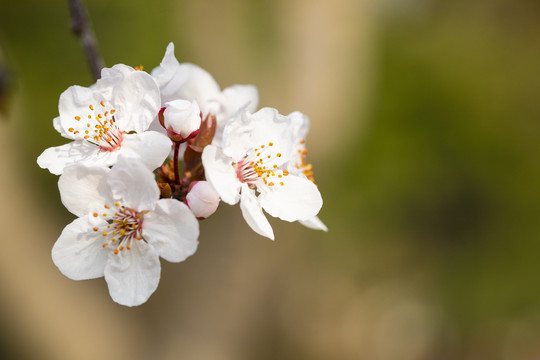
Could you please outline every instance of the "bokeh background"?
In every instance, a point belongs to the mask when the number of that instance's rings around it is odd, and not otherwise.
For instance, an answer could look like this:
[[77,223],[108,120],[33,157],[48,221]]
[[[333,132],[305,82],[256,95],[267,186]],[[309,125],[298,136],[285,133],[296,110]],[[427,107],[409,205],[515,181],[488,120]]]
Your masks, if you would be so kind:
[[54,176],[36,166],[35,158],[46,148],[66,142],[52,128],[60,93],[72,84],[88,85],[93,81],[79,42],[70,32],[66,0],[0,0],[0,300],[0,356],[4,359],[355,359],[381,360],[540,359],[540,57],[540,3],[535,0],[154,0],[86,0],[105,64],[143,65],[149,71],[159,64],[169,41],[175,42],[177,59],[202,65],[224,87],[237,83],[257,85],[262,106],[277,107],[283,115],[298,109],[308,115],[313,123],[307,142],[317,182],[326,202],[320,216],[330,229],[328,233],[312,231],[295,224],[272,221],[277,239],[274,243],[250,231],[237,208],[223,204],[215,215],[201,223],[200,247],[195,255],[179,265],[163,262],[160,286],[146,304],[136,308],[121,307],[110,300],[104,279],[76,282],[63,277],[50,260],[50,250],[64,226],[74,218],[61,205]]

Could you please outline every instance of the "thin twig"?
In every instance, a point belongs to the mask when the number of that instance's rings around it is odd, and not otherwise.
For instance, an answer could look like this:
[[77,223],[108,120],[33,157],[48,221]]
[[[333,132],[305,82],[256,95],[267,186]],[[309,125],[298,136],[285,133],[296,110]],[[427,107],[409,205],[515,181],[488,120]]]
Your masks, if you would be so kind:
[[71,18],[71,30],[80,40],[85,52],[94,80],[95,81],[100,78],[101,69],[104,67],[104,63],[99,53],[96,39],[88,19],[86,10],[82,0],[68,0]]

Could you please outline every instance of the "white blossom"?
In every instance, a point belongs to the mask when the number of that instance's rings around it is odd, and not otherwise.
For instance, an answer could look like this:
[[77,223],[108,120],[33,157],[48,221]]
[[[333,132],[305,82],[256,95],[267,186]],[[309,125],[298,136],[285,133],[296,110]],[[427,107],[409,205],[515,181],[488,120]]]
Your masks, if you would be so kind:
[[322,199],[316,185],[305,177],[292,174],[285,168],[294,145],[294,137],[290,120],[272,108],[264,108],[253,114],[244,111],[231,118],[224,129],[222,147],[210,145],[204,149],[202,157],[206,178],[213,186],[224,202],[233,205],[239,202],[244,218],[254,231],[269,238],[274,239],[273,231],[262,210],[275,217],[288,221],[308,220],[316,216],[322,205]]
[[[162,105],[173,100],[182,99],[191,101],[195,100],[199,104],[204,120],[208,114],[216,115],[217,127],[213,143],[219,146],[223,129],[228,119],[240,109],[245,108],[251,112],[255,111],[258,105],[258,91],[254,85],[232,85],[222,90],[210,73],[196,65],[189,63],[179,63],[174,54],[174,45],[171,41],[167,47],[164,57],[159,66],[150,73],[156,80],[160,89]],[[152,129],[157,129],[156,125]]]
[[190,209],[198,219],[203,219],[207,218],[215,212],[219,206],[220,198],[219,196],[210,183],[206,181],[196,181],[189,191],[186,197],[186,203]]
[[112,299],[121,305],[134,306],[144,303],[157,288],[160,276],[160,267],[159,256],[170,262],[179,262],[184,260],[197,250],[199,230],[197,219],[185,204],[173,199],[159,199],[159,191],[152,172],[143,165],[121,156],[113,168],[78,165],[67,167],[59,180],[59,188],[62,202],[70,212],[79,217],[66,226],[52,250],[52,260],[65,276],[75,280],[91,279],[104,276]]
[[152,170],[161,165],[170,151],[171,141],[162,134],[154,131],[146,131],[158,113],[160,106],[159,89],[154,79],[148,74],[142,71],[137,71],[126,65],[119,64],[102,70],[101,77],[96,84],[89,87],[71,86],[61,94],[59,102],[59,115],[53,122],[55,129],[64,137],[74,141],[64,145],[46,149],[37,159],[38,165],[49,170],[52,174],[60,175],[66,166],[77,163],[88,165],[105,166],[112,166],[120,155],[139,160]]

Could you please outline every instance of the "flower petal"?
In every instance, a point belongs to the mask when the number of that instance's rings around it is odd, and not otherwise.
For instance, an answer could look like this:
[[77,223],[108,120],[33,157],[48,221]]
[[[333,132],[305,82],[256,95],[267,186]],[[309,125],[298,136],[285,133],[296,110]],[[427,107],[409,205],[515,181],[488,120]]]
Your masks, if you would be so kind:
[[207,107],[208,99],[216,97],[220,92],[219,86],[212,76],[205,70],[193,64],[187,63],[180,64],[174,55],[174,44],[170,43],[167,48],[166,52],[160,66],[154,69],[151,73],[158,83],[161,93],[161,101],[164,103],[177,99],[196,100],[201,108],[202,111],[205,115],[208,111]]
[[65,90],[60,96],[59,103],[59,112],[60,118],[55,125],[57,131],[59,126],[62,130],[60,132],[62,135],[72,139],[78,138],[82,138],[84,134],[81,133],[79,136],[75,136],[67,130],[73,126],[76,117],[84,116],[88,111],[88,106],[95,102],[94,91],[94,87],[91,88],[74,85]]
[[238,178],[232,163],[231,159],[224,155],[221,149],[213,145],[209,145],[204,148],[202,156],[202,161],[204,166],[206,178],[211,184],[224,202],[234,206],[240,199],[240,189],[241,183]]
[[132,208],[139,211],[148,210],[153,210],[159,198],[160,192],[155,180],[154,175],[146,166],[138,162],[120,155],[116,164],[111,170],[107,181],[115,198],[122,200],[122,205]]
[[115,152],[101,152],[97,146],[83,140],[78,140],[56,147],[52,147],[47,149],[37,158],[37,162],[40,167],[49,170],[52,174],[59,175],[63,172],[66,167],[73,164],[83,164],[89,166],[110,166],[116,161],[117,153]]
[[65,227],[52,249],[52,259],[54,263],[64,275],[73,280],[80,280],[97,278],[103,276],[104,270],[108,255],[108,251],[102,247],[103,242],[100,235],[92,230],[92,224],[87,216],[76,219]]
[[259,100],[258,90],[255,86],[251,85],[240,85],[236,84],[228,87],[223,90],[222,94],[224,97],[225,109],[227,110],[226,115],[231,115],[239,109],[245,106],[249,112],[255,112],[258,106]]
[[65,207],[72,213],[80,217],[87,215],[90,210],[96,207],[101,207],[105,205],[109,199],[110,190],[106,182],[106,177],[110,169],[103,167],[90,167],[82,165],[74,165],[66,168],[64,172],[59,179],[58,184],[61,200]]
[[238,160],[247,154],[248,150],[259,147],[264,144],[271,142],[275,143],[283,155],[280,159],[280,163],[284,163],[288,160],[288,156],[292,151],[294,143],[294,135],[290,120],[286,117],[278,113],[277,109],[269,108],[263,108],[251,115],[246,109],[240,111],[230,118],[223,131],[223,152],[235,160]]
[[116,111],[115,115],[116,125],[122,130],[127,132],[134,131],[139,133],[146,130],[157,115],[161,105],[160,98],[159,88],[154,79],[147,73],[143,71],[137,71],[125,65],[120,64],[108,69],[103,69],[102,74],[102,78],[98,81],[97,86],[101,96],[112,104]]
[[300,220],[299,222],[303,225],[311,229],[316,230],[321,230],[327,232],[328,230],[327,226],[317,217],[313,217],[313,218],[306,220]]
[[250,190],[247,184],[242,184],[242,190],[240,206],[243,216],[247,223],[256,233],[274,240],[274,236],[272,228],[264,214],[256,196],[255,195],[253,190]]
[[163,164],[164,161],[171,151],[172,141],[165,135],[155,131],[146,131],[139,134],[125,134],[122,145],[118,152],[120,156],[123,156],[140,161],[152,171]]
[[259,196],[259,200],[263,208],[272,216],[288,221],[306,220],[315,217],[322,206],[322,198],[316,185],[308,179],[297,176],[290,175],[283,178],[284,185],[265,188]]
[[303,140],[305,140],[310,126],[310,121],[308,117],[304,114],[298,111],[296,111],[287,115],[293,125],[296,142]]
[[130,250],[125,250],[121,251],[116,255],[111,252],[107,263],[105,267],[104,274],[109,290],[112,299],[119,304],[127,306],[136,306],[144,303],[157,288],[160,277],[160,264],[158,255],[152,246],[143,241],[138,241],[132,245]]
[[179,201],[171,199],[160,199],[154,211],[144,215],[143,236],[156,250],[161,257],[170,262],[179,262],[194,254],[198,246],[199,226],[198,222],[193,214],[185,204]]

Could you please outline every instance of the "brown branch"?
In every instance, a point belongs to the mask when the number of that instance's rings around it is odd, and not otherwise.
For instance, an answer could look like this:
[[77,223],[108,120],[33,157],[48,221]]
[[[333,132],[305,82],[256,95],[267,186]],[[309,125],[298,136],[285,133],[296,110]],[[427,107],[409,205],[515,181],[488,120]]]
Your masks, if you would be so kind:
[[99,53],[96,39],[88,19],[86,10],[82,0],[68,0],[71,18],[71,30],[80,40],[85,52],[94,80],[95,81],[100,78],[101,69],[104,67],[104,63]]

